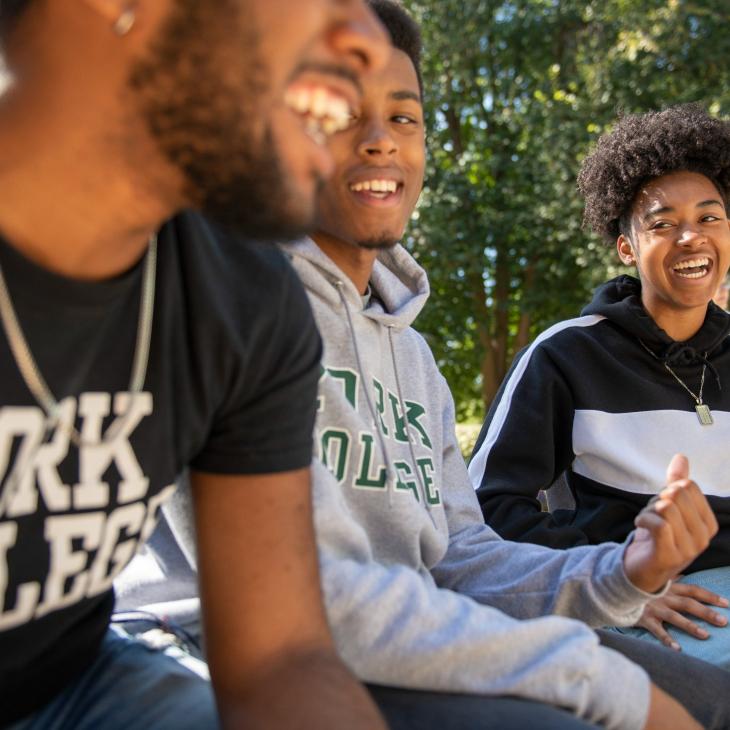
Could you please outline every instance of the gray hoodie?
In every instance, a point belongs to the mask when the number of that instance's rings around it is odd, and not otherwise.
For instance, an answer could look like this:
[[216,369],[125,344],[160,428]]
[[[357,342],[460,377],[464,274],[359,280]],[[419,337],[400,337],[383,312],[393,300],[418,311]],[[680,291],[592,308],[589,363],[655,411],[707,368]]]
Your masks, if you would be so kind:
[[353,284],[311,240],[284,246],[307,291],[325,344],[315,439],[319,460],[314,467],[315,516],[326,609],[339,651],[352,670],[364,681],[423,690],[518,696],[568,708],[585,720],[611,728],[638,730],[647,722],[650,683],[644,671],[615,652],[601,646],[590,626],[634,624],[650,596],[631,585],[622,569],[625,546],[610,543],[562,551],[503,541],[484,522],[455,438],[453,401],[425,340],[410,326],[429,296],[426,274],[401,246],[381,253],[371,276],[372,295],[366,306]]

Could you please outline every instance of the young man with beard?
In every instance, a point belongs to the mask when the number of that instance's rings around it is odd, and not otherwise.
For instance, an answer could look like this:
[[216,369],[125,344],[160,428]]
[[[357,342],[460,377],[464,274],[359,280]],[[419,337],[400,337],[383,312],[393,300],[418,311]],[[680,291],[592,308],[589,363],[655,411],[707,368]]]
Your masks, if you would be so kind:
[[[382,66],[389,52],[382,29],[360,0],[244,0],[215,3],[185,0],[1,0],[0,27],[10,80],[0,99],[0,530],[0,726],[21,730],[57,728],[210,728],[218,724],[208,685],[167,658],[107,629],[113,600],[111,582],[153,528],[159,506],[169,495],[180,470],[190,465],[199,535],[199,561],[206,614],[208,655],[222,723],[227,727],[378,727],[378,714],[335,656],[321,605],[311,522],[308,472],[319,344],[304,296],[278,251],[253,249],[236,240],[235,229],[260,237],[301,230],[311,219],[314,191],[333,165],[321,137],[338,128],[358,101],[362,73]],[[219,220],[214,224],[181,209],[199,208]],[[212,558],[222,554],[237,556],[223,565]]]
[[371,2],[390,32],[396,49],[387,69],[367,81],[363,98],[348,129],[332,137],[336,171],[321,193],[316,233],[309,239],[285,247],[308,292],[325,343],[315,438],[320,460],[314,471],[315,518],[325,598],[332,629],[342,656],[380,701],[398,702],[403,714],[388,713],[394,727],[509,728],[695,728],[700,726],[658,684],[677,696],[706,727],[728,727],[730,674],[695,660],[686,661],[662,649],[646,652],[642,643],[604,635],[601,640],[645,666],[656,685],[638,665],[604,645],[587,625],[632,624],[654,593],[664,589],[674,570],[689,563],[704,549],[718,528],[705,498],[688,476],[688,463],[680,456],[673,458],[659,500],[639,514],[630,542],[562,551],[504,542],[484,523],[455,438],[453,401],[425,340],[410,326],[429,296],[426,274],[398,242],[420,194],[424,171],[424,126],[418,75],[418,28],[392,0]]
[[[318,231],[312,238],[285,247],[306,287],[326,342],[315,433],[320,460],[315,463],[314,496],[320,560],[328,614],[340,651],[377,700],[393,728],[494,729],[504,730],[588,728],[590,722],[611,728],[698,728],[686,711],[657,687],[676,695],[706,727],[726,728],[730,719],[727,672],[618,636],[602,633],[601,640],[646,667],[655,685],[640,667],[600,643],[596,634],[572,616],[590,624],[631,623],[677,568],[697,556],[716,529],[713,517],[680,457],[669,466],[669,485],[653,508],[643,512],[631,544],[561,551],[502,542],[484,523],[455,439],[453,403],[424,340],[409,326],[429,296],[425,273],[397,242],[420,195],[425,162],[423,114],[418,69],[420,32],[400,6],[388,0],[374,0],[370,3],[391,34],[396,50],[387,69],[366,83],[364,95],[348,129],[333,136],[329,144],[336,160],[335,175],[319,197]],[[188,510],[182,498],[171,512],[173,528],[181,535]]]

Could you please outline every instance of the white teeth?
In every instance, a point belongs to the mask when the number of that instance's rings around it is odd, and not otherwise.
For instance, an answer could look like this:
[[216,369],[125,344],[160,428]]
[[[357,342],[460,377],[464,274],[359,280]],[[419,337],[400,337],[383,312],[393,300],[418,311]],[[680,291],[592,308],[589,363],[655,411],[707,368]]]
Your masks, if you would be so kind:
[[687,260],[678,263],[674,265],[673,270],[678,271],[689,268],[694,268],[708,266],[710,262],[706,256],[702,258]]
[[393,180],[375,179],[373,180],[354,183],[350,186],[351,190],[356,192],[367,191],[382,193],[396,193],[399,184]]
[[348,127],[350,123],[350,107],[347,101],[342,97],[325,87],[308,87],[304,86],[291,89],[285,94],[285,103],[296,113],[306,117],[306,127],[311,136],[316,132],[316,136],[331,135]]
[[696,279],[704,277],[707,273],[705,270],[700,272],[692,273],[684,273],[678,272],[678,275],[684,278]]

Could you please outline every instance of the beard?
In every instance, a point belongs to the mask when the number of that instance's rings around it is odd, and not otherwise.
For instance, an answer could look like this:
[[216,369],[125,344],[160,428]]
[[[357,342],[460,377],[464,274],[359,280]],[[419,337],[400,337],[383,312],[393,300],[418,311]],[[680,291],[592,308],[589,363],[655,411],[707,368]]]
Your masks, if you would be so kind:
[[[129,78],[129,85],[149,131],[162,154],[183,176],[183,193],[186,203],[228,228],[252,238],[278,240],[296,237],[311,223],[311,215],[299,202],[296,192],[290,188],[271,129],[260,123],[259,101],[267,97],[269,74],[265,64],[257,55],[258,35],[247,19],[242,19],[236,2],[219,2],[211,9],[212,4],[195,0],[177,0],[147,55],[135,63]],[[230,29],[235,26],[242,29],[236,34]]]

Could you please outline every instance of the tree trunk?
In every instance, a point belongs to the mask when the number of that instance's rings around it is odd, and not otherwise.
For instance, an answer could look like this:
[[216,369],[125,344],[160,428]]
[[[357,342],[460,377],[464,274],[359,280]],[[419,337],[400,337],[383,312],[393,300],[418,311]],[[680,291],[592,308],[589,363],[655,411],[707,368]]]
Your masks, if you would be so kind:
[[[514,341],[513,353],[515,354],[529,344],[530,338],[531,313],[525,309],[523,303],[520,313],[518,328]],[[522,295],[524,300],[534,287],[535,275],[535,265],[531,261],[526,268],[523,280]]]

